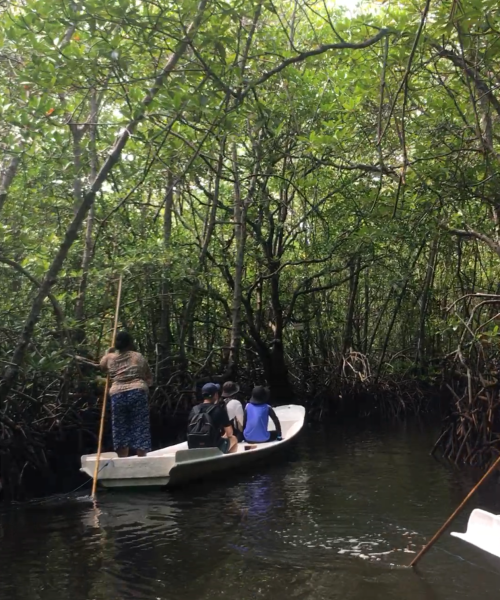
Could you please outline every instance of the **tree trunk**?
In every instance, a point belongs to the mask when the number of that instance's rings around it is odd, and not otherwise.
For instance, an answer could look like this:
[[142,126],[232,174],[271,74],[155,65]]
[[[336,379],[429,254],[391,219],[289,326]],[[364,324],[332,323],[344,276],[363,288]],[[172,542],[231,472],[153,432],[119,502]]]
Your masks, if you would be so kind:
[[241,305],[242,283],[244,264],[244,255],[246,240],[246,212],[247,203],[243,203],[241,197],[241,191],[238,170],[238,166],[236,144],[233,144],[232,151],[232,156],[234,172],[234,209],[233,213],[234,223],[234,232],[236,245],[235,268],[232,311],[232,325],[230,347],[229,363],[233,365],[236,373],[238,368],[239,358],[239,353],[241,342]]
[[65,233],[64,239],[49,268],[33,301],[32,306],[13,354],[11,362],[4,371],[4,376],[0,386],[0,408],[1,408],[17,376],[45,300],[56,280],[72,245],[76,239],[81,226],[86,216],[103,184],[118,161],[127,142],[144,116],[149,106],[161,88],[168,74],[172,72],[189,45],[191,36],[196,30],[202,19],[208,0],[200,0],[196,16],[187,29],[185,38],[180,42],[175,52],[171,54],[165,66],[144,98],[134,117],[118,136],[112,149],[89,190],[84,196],[79,208]]
[[292,402],[294,397],[294,392],[289,380],[289,373],[285,358],[284,349],[281,340],[274,340],[272,350],[267,352],[265,355],[260,355],[263,365],[266,379],[269,385],[272,401],[277,404],[287,404]]
[[369,275],[369,270],[366,270],[364,280],[364,310],[363,333],[363,350],[364,354],[367,354],[368,348],[369,315],[370,311],[370,298]]
[[181,359],[185,359],[185,341],[189,326],[192,325],[192,316],[195,308],[199,287],[199,283],[197,278],[202,272],[205,266],[209,246],[215,229],[216,219],[219,198],[221,175],[222,173],[226,136],[224,136],[221,142],[217,171],[215,181],[214,192],[212,197],[202,245],[198,259],[198,267],[188,301],[185,308],[181,323],[179,338],[180,352]]
[[254,167],[248,192],[245,200],[243,201],[241,195],[241,186],[239,177],[236,145],[233,143],[232,153],[232,157],[234,172],[234,209],[233,213],[234,227],[234,231],[236,243],[235,266],[232,312],[232,323],[229,362],[235,373],[237,372],[241,342],[241,331],[242,323],[241,314],[242,292],[242,283],[244,267],[244,255],[246,244],[247,231],[246,226],[247,212],[255,191],[260,161],[256,160]]
[[[92,238],[95,214],[95,204],[92,202],[87,219],[84,248],[81,267],[82,271],[75,311],[75,319],[78,324],[79,333],[77,341],[83,342],[85,337],[85,329],[83,324],[85,313],[85,302],[89,270],[92,258]],[[98,169],[98,162],[96,141],[97,133],[97,121],[98,115],[97,94],[95,90],[92,90],[90,104],[90,124],[89,128],[90,146],[90,178],[91,184],[96,180]]]
[[74,172],[73,185],[74,213],[76,213],[82,201],[82,183],[81,179],[82,169],[82,163],[81,159],[82,155],[81,142],[85,131],[84,127],[70,122],[69,127],[71,132],[73,145],[73,168]]
[[4,205],[7,198],[9,188],[17,172],[20,162],[20,155],[16,155],[12,157],[7,166],[4,170],[2,170],[0,182],[0,215]]
[[359,280],[359,274],[360,258],[356,257],[352,259],[350,266],[350,288],[344,336],[342,348],[342,356],[344,356],[353,344],[353,322],[355,310],[357,292]]
[[283,315],[283,311],[280,298],[280,290],[279,261],[275,261],[270,266],[270,270],[275,273],[271,278],[270,282],[271,288],[271,302],[273,310],[274,322],[274,336],[272,349],[269,353],[269,358],[263,360],[263,364],[267,380],[269,384],[273,400],[279,403],[283,402],[290,403],[294,396],[293,390],[289,380],[289,374],[285,359],[283,341],[284,326]]
[[410,279],[413,273],[418,260],[422,251],[425,246],[425,240],[420,246],[418,250],[407,275],[405,279],[394,310],[391,321],[387,330],[384,344],[378,365],[375,379],[375,383],[377,383],[379,378],[387,350],[391,334],[408,285]]
[[[162,279],[161,296],[160,336],[161,356],[164,362],[171,352],[171,338],[172,338],[170,326],[170,303],[169,292],[170,290],[168,268],[170,261],[169,255],[171,243],[172,219],[173,202],[174,198],[173,185],[173,174],[169,169],[167,177],[167,190],[164,202],[163,237],[164,249],[167,259],[165,265]],[[161,372],[165,372],[167,365],[163,362]]]
[[430,292],[434,276],[434,272],[439,243],[439,237],[437,234],[432,242],[429,254],[426,275],[422,292],[420,309],[419,328],[417,343],[416,360],[417,365],[419,365],[421,369],[425,369],[426,358],[425,337],[425,330],[427,311]]

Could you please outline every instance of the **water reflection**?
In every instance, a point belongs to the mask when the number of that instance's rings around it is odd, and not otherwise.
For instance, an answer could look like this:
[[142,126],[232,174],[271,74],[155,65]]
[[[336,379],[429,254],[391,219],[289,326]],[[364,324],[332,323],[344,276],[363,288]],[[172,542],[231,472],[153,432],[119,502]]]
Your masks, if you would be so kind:
[[[418,573],[402,566],[409,563],[413,552],[444,520],[472,484],[478,473],[460,471],[427,456],[434,434],[423,429],[403,428],[399,431],[344,429],[325,434],[317,432],[303,436],[296,456],[284,464],[268,465],[263,471],[232,475],[229,481],[212,485],[199,485],[176,492],[100,493],[96,511],[88,501],[75,499],[17,507],[0,513],[0,600],[87,600],[142,599],[209,600],[221,597],[243,600],[268,599],[431,600],[497,600],[500,585],[499,564],[447,535],[423,562]],[[478,496],[478,504],[498,511],[498,480],[493,480]],[[463,527],[469,513],[465,513],[455,527]]]

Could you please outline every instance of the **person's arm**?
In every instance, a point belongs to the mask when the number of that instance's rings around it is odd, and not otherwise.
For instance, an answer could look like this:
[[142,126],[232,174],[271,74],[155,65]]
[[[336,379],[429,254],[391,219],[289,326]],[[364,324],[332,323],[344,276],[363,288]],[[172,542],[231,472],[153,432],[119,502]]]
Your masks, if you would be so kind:
[[247,422],[247,413],[246,406],[244,410],[243,427],[243,431],[245,430]]
[[235,417],[242,431],[244,428],[244,412],[243,407],[240,401],[236,400],[234,401],[238,404],[236,405],[235,406]]
[[109,360],[110,356],[108,355],[115,353],[115,348],[113,347],[109,347],[105,355],[101,358],[99,365],[101,371],[106,372],[109,370]]
[[276,428],[277,436],[278,438],[282,438],[282,434],[281,425],[279,420],[273,408],[271,407],[270,406],[269,415],[273,422]]
[[230,422],[226,407],[224,406],[220,406],[219,409],[221,412],[221,423],[225,433],[225,437],[229,437],[233,436],[233,429]]
[[100,361],[99,366],[102,372],[106,373],[108,370],[108,354],[107,354],[103,356]]
[[146,359],[143,356],[143,363],[144,379],[148,386],[152,386],[153,382],[153,375]]

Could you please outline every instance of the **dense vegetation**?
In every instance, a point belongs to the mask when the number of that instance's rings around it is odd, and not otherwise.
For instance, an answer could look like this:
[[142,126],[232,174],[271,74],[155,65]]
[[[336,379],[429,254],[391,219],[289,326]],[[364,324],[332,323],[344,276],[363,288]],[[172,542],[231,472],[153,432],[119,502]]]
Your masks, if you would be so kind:
[[495,0],[368,2],[352,14],[323,0],[74,0],[15,0],[0,5],[0,147],[0,358],[3,374],[0,388],[1,458],[3,485],[19,486],[25,467],[44,468],[46,433],[82,424],[79,415],[95,375],[79,357],[95,360],[108,346],[118,274],[124,274],[124,298],[120,322],[132,332],[157,373],[153,404],[162,409],[183,407],[194,381],[216,372],[247,382],[267,381],[277,402],[299,394],[317,417],[331,408],[391,414],[430,409],[432,386],[445,392],[452,408],[441,439],[444,452],[455,460],[485,461],[494,450],[498,431],[495,368],[499,294],[500,206],[498,172],[500,140],[500,10]]

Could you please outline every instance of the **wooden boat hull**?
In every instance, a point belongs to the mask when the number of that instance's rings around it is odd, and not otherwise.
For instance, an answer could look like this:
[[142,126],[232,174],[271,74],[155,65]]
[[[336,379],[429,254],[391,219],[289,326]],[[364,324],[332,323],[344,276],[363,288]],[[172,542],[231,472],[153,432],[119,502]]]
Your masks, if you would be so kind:
[[[146,457],[134,457],[120,458],[113,452],[102,454],[99,467],[98,482],[100,486],[112,488],[151,487],[177,487],[193,481],[212,477],[225,471],[238,471],[252,464],[265,460],[285,449],[291,444],[303,427],[305,412],[304,407],[296,405],[285,405],[275,409],[282,426],[283,440],[258,445],[255,449],[245,450],[246,443],[238,444],[238,452],[224,455],[216,448],[189,450],[186,442],[149,453]],[[95,467],[96,455],[82,456],[82,471],[93,478]],[[271,420],[268,428],[274,427]]]
[[452,532],[451,535],[467,542],[497,557],[500,557],[500,515],[496,515],[480,509],[476,509],[470,514],[466,533],[462,533]]

